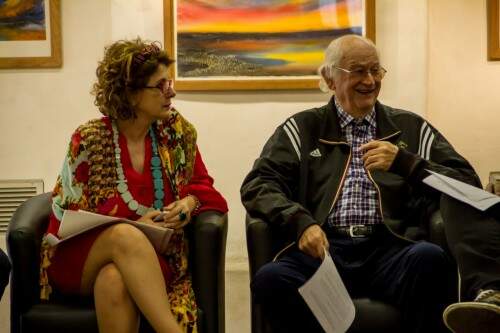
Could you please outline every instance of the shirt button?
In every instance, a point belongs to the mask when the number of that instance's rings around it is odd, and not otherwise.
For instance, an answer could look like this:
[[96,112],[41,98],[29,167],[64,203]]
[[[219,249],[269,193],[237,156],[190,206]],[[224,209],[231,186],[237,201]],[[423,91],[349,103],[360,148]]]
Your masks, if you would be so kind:
[[357,209],[357,205],[353,205],[353,208],[356,209]]

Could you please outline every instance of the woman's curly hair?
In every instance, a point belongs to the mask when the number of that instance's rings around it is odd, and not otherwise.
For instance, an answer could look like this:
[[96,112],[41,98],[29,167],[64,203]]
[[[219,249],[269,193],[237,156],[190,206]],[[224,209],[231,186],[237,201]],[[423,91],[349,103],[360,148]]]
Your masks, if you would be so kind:
[[121,40],[117,41],[105,48],[105,54],[103,60],[99,62],[96,72],[97,79],[92,88],[92,92],[95,96],[94,104],[98,107],[101,113],[113,119],[120,119],[124,120],[137,117],[129,99],[130,93],[145,86],[150,77],[157,69],[160,64],[168,66],[173,63],[173,59],[169,58],[165,51],[161,50],[161,45],[157,42],[149,43],[138,38],[133,40]]

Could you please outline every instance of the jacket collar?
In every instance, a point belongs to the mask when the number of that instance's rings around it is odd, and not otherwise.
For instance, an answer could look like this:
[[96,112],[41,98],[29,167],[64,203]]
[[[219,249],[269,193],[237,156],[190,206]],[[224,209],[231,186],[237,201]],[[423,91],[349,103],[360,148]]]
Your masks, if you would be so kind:
[[[322,141],[326,141],[330,143],[346,143],[346,138],[342,136],[342,131],[340,126],[340,122],[334,100],[333,95],[328,104],[324,108],[323,120],[321,126],[319,139]],[[377,126],[376,134],[377,133],[376,139],[381,139],[390,138],[390,141],[400,136],[401,131],[394,123],[390,117],[384,105],[377,101],[375,105],[375,114]]]

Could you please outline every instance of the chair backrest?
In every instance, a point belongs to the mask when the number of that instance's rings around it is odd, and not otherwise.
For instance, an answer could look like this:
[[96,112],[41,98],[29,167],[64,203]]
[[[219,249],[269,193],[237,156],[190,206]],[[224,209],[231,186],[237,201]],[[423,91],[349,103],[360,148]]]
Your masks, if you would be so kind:
[[48,218],[51,210],[50,203],[51,193],[44,193],[31,198],[22,204],[15,212],[10,222],[7,234],[7,247],[12,263],[11,290],[11,326],[13,332],[17,332],[21,313],[25,311],[34,304],[39,303],[39,282],[40,247],[42,238],[48,223]]

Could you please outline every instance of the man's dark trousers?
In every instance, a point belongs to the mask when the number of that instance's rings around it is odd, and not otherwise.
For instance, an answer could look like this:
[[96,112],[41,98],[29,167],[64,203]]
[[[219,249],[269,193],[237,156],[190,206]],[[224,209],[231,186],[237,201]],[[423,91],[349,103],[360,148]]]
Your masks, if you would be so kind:
[[484,212],[478,210],[444,194],[441,199],[441,212],[443,217],[447,240],[451,251],[459,265],[462,287],[462,301],[470,301],[474,299],[480,289],[493,289],[500,290],[500,204]]
[[[326,230],[330,245],[330,253],[351,297],[368,297],[381,300],[394,305],[401,309],[406,332],[446,332],[442,320],[442,312],[446,306],[456,300],[453,296],[456,292],[456,286],[448,286],[452,274],[456,275],[456,270],[449,257],[439,246],[427,242],[411,243],[395,237],[382,224],[377,232],[368,237],[354,238],[332,234]],[[317,269],[321,261],[302,252],[296,246],[277,261],[266,264],[257,272],[251,284],[252,294],[256,302],[260,303],[272,327],[274,332],[324,332],[296,289],[303,285]]]

